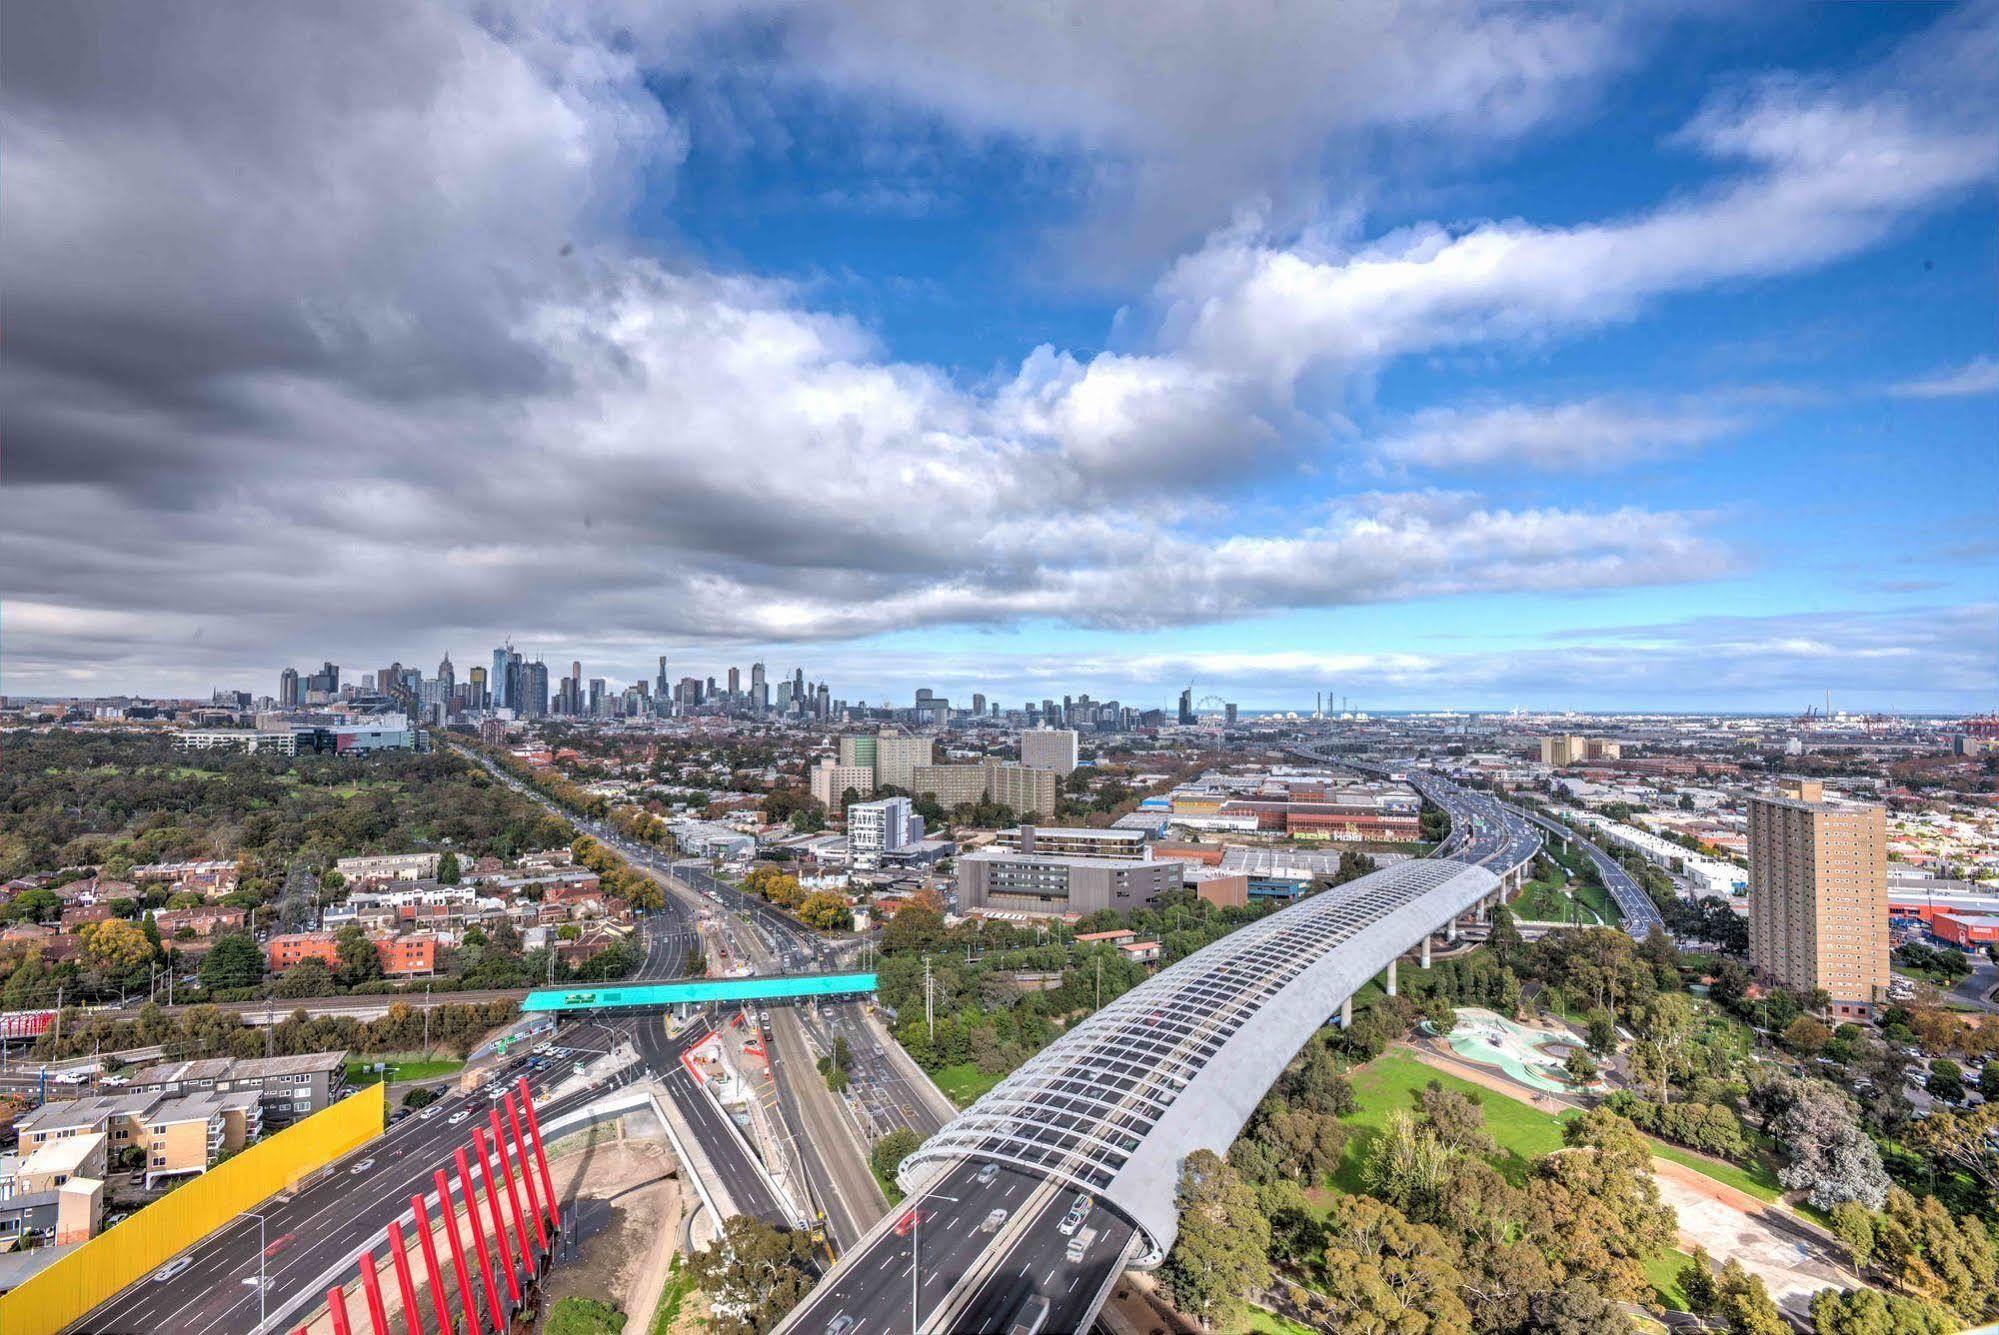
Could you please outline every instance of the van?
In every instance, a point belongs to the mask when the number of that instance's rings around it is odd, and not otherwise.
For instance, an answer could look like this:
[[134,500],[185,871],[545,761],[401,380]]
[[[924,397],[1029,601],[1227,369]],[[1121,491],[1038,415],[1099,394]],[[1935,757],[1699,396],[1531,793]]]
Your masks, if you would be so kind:
[[1006,1329],[1006,1335],[1039,1335],[1044,1330],[1050,1314],[1049,1300],[1043,1295],[1032,1295],[1023,1303]]
[[1096,1228],[1083,1228],[1072,1236],[1065,1250],[1065,1259],[1072,1264],[1081,1263],[1098,1235]]

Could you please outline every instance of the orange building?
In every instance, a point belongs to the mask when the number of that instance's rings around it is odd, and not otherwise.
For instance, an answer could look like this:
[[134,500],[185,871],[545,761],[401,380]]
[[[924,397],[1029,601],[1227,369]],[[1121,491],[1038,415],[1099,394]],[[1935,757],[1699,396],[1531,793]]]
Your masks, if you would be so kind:
[[268,966],[271,972],[281,972],[307,959],[319,959],[330,967],[337,967],[339,963],[337,941],[331,932],[281,934],[273,937],[267,944]]

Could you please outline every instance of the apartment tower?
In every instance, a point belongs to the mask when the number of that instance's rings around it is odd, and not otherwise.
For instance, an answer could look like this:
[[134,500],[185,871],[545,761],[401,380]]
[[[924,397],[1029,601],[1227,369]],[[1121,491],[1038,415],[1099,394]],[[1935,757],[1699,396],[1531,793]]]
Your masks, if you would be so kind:
[[1890,980],[1885,813],[1882,806],[1826,800],[1820,782],[1788,784],[1777,796],[1755,796],[1749,803],[1751,964],[1763,979],[1805,994],[1821,988],[1831,997],[1831,1013],[1838,1018],[1865,1018],[1885,995]]

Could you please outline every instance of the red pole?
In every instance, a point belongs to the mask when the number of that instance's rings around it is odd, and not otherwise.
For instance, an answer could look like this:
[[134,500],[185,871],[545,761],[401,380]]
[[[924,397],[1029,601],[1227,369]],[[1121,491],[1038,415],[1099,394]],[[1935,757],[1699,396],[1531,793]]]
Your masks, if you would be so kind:
[[407,1335],[421,1335],[422,1323],[421,1312],[418,1306],[404,1236],[399,1222],[391,1222],[388,1227],[388,1239],[399,1290]]
[[483,1326],[469,1277],[460,1236],[456,1221],[456,1210],[451,1198],[448,1177],[443,1169],[434,1172],[434,1181],[440,1200],[440,1209],[451,1252],[461,1306],[466,1319],[466,1329],[469,1335],[483,1335]]
[[539,1171],[548,1205],[551,1227],[559,1233],[560,1225],[560,1212],[558,1199],[553,1187],[535,1109],[530,1095],[528,1083],[525,1077],[520,1077],[518,1084]]
[[[425,1265],[429,1288],[437,1321],[439,1335],[452,1335],[452,1327],[432,1235],[432,1228],[424,1199],[420,1194],[411,1197],[412,1210]],[[441,1204],[448,1213],[449,1207],[448,1196],[441,1195]],[[413,1324],[412,1335],[416,1329]]]
[[545,1256],[549,1248],[545,1223],[534,1173],[529,1162],[519,1114],[514,1096],[510,1093],[505,1100],[511,1134],[511,1142],[520,1176],[525,1186],[530,1210],[533,1216],[538,1247]]
[[494,1281],[490,1255],[487,1250],[483,1227],[479,1219],[477,1199],[464,1148],[454,1152],[467,1216],[469,1220],[483,1285],[496,1332],[504,1332],[505,1325]]
[[482,1130],[475,1126],[472,1132],[481,1178],[484,1183],[491,1224],[512,1303],[517,1307],[521,1299],[521,1291],[515,1271],[510,1242],[505,1227],[500,1204],[487,1154]]
[[494,1151],[506,1188],[509,1210],[509,1217],[513,1227],[524,1277],[531,1285],[537,1272],[535,1254],[531,1249],[527,1236],[520,1204],[520,1197],[514,1171],[510,1168],[499,1107],[495,1105],[488,1111]]
[[370,1320],[374,1335],[389,1335],[386,1312],[381,1292],[375,1252],[371,1248],[363,1252],[360,1274]]
[[352,1335],[345,1303],[344,1288],[336,1285],[327,1292],[327,1303],[335,1335]]

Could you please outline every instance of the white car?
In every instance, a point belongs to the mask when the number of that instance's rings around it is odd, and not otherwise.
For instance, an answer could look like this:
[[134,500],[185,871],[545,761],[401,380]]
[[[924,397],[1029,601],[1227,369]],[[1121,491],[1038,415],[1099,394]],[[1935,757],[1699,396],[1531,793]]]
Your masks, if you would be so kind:
[[461,1110],[451,1116],[448,1120],[448,1125],[457,1125],[467,1121],[470,1115],[469,1111]]
[[189,1268],[193,1263],[192,1257],[182,1256],[171,1261],[153,1274],[152,1281],[156,1283],[162,1283],[170,1281]]
[[371,1171],[377,1161],[372,1157],[368,1157],[357,1162],[350,1167],[349,1171],[351,1175],[361,1175]]
[[429,1120],[435,1117],[442,1110],[438,1105],[433,1105],[425,1108],[418,1113],[418,1120]]

